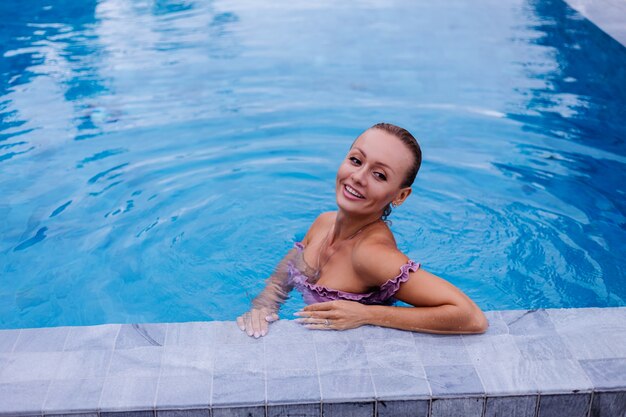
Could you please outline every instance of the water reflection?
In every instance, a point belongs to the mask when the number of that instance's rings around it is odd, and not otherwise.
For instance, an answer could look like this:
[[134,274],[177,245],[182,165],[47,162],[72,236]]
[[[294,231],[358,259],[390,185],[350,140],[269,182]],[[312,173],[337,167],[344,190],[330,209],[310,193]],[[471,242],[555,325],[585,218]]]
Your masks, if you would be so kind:
[[[537,81],[534,87],[518,91],[528,98],[527,110],[508,114],[509,118],[522,122],[524,130],[535,135],[535,142],[516,144],[516,154],[525,160],[514,159],[509,163],[494,163],[504,174],[516,177],[526,194],[544,191],[557,200],[551,203],[543,196],[526,206],[520,206],[512,219],[520,219],[519,227],[527,230],[507,250],[511,263],[507,277],[508,284],[540,301],[539,305],[557,302],[575,286],[583,305],[609,304],[614,305],[626,302],[621,296],[626,290],[626,273],[617,254],[626,253],[626,242],[621,238],[626,220],[626,192],[624,146],[626,142],[626,102],[626,48],[608,36],[561,1],[533,1],[528,2],[531,36],[526,41],[538,46],[548,60],[530,60],[523,64],[528,77]],[[537,285],[543,278],[552,289],[548,291],[544,284],[537,293]],[[537,270],[528,265],[545,265]],[[544,65],[552,60],[556,65]]]

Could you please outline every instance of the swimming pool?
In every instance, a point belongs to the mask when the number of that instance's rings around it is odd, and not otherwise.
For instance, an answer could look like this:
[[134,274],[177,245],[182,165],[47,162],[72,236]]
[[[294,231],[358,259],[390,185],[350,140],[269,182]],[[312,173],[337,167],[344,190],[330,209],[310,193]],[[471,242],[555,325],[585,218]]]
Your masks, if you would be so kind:
[[[626,306],[626,205],[625,190],[626,49],[559,1],[529,1],[431,4],[372,1],[346,5],[320,1],[315,4],[104,0],[76,2],[32,1],[0,4],[0,196],[0,328],[201,320],[231,320],[246,308],[284,252],[301,237],[318,212],[334,208],[333,184],[336,167],[353,138],[372,123],[388,121],[408,128],[420,139],[425,161],[409,201],[391,217],[400,248],[427,268],[459,286],[485,309],[610,306]],[[286,316],[303,305],[297,294],[285,307]]]

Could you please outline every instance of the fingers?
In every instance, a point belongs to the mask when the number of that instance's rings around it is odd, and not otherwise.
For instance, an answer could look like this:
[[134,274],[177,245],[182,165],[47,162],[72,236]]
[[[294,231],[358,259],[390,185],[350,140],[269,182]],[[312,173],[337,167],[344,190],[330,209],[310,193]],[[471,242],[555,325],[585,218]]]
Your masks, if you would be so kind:
[[303,311],[325,311],[333,309],[335,301],[327,301],[329,302],[324,302],[312,304],[308,305],[303,308]]
[[265,318],[267,322],[271,323],[277,321],[279,318],[277,313],[272,313],[268,315],[267,314],[266,318]]
[[238,327],[249,336],[257,338],[266,335],[268,331],[269,323],[279,320],[278,314],[274,313],[268,313],[268,311],[263,309],[253,309],[236,319]]
[[267,333],[267,328],[268,324],[266,320],[261,318],[261,312],[255,310],[252,315],[252,319],[251,319],[253,330],[253,336],[256,338],[263,336]]

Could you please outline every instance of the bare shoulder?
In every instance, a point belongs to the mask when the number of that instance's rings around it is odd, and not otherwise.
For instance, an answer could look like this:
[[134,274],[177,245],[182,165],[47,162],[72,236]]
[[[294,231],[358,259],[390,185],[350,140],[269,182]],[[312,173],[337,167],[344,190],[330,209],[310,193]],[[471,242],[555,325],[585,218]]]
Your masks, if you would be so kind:
[[328,211],[320,214],[311,225],[302,242],[306,246],[309,244],[311,239],[319,233],[327,230],[330,226],[335,220],[337,213],[336,211]]
[[360,278],[368,284],[374,286],[378,286],[397,276],[401,266],[405,264],[408,260],[407,256],[398,250],[393,234],[386,228],[378,228],[369,233],[355,245],[352,254],[352,258],[353,268]]

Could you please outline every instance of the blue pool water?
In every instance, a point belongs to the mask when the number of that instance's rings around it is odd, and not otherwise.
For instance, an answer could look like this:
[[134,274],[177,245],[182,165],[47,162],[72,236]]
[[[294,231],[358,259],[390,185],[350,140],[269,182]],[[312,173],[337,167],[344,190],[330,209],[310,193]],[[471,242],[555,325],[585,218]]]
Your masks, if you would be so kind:
[[[431,271],[458,285],[484,309],[626,305],[626,49],[558,0],[412,2],[373,0],[357,2],[273,2],[142,0],[29,1],[0,2],[0,328],[200,320],[232,320],[247,307],[278,259],[304,234],[317,213],[334,208],[334,173],[349,144],[364,128],[383,120],[409,128],[421,141],[425,160],[410,199],[391,217],[400,248]],[[287,317],[304,304],[296,294],[283,309]]]

